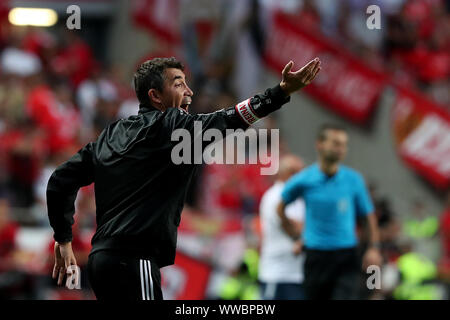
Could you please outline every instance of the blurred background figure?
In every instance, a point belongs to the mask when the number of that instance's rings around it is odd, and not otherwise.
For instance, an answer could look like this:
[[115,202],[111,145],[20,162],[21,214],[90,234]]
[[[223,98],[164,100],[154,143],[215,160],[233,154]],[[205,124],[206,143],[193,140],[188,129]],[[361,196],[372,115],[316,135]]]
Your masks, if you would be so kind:
[[404,227],[403,234],[407,236],[412,242],[415,251],[416,251],[436,262],[438,260],[440,253],[440,249],[434,240],[437,239],[439,228],[439,217],[430,215],[426,212],[427,208],[425,204],[419,198],[413,203],[411,212],[408,219],[404,222]]
[[2,197],[0,200],[0,299],[6,299],[16,295],[27,288],[24,285],[24,278],[17,273],[17,267],[15,261],[15,257],[17,249],[16,239],[19,226],[11,220],[10,213],[10,205],[8,200]]
[[[305,291],[307,300],[352,300],[358,298],[358,289],[357,285],[361,268],[365,271],[370,266],[380,267],[381,263],[380,242],[377,220],[374,211],[374,207],[369,195],[362,175],[353,169],[341,164],[347,154],[348,146],[348,135],[346,129],[337,125],[325,124],[319,128],[315,143],[319,160],[288,180],[282,190],[281,197],[277,206],[277,212],[281,219],[284,231],[292,237],[299,236],[294,230],[295,225],[290,222],[285,213],[287,206],[299,198],[303,198],[306,206],[305,223],[305,230],[302,236],[306,253],[305,266]],[[367,221],[368,245],[361,258],[357,249],[358,241],[356,234],[356,221],[358,216]]]
[[304,289],[302,285],[304,277],[303,271],[304,257],[302,250],[302,242],[300,239],[301,232],[303,228],[305,205],[303,199],[299,199],[286,207],[286,215],[296,226],[297,240],[291,238],[283,229],[281,221],[276,211],[278,203],[281,199],[281,193],[285,182],[293,175],[297,173],[303,168],[304,164],[300,158],[292,155],[285,155],[280,160],[280,165],[276,180],[273,186],[269,188],[263,196],[260,204],[261,236],[261,256],[259,262],[259,273],[258,277],[261,283],[261,297],[266,300],[302,300],[305,298]]

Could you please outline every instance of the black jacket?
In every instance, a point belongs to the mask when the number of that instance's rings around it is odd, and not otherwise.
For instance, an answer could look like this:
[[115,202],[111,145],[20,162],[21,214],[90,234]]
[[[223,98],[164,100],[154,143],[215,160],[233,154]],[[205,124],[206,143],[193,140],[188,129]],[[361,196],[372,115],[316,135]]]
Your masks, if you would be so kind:
[[54,239],[59,242],[71,241],[75,198],[80,187],[95,183],[96,216],[97,230],[92,239],[92,253],[103,249],[114,250],[151,259],[161,267],[173,264],[176,250],[177,231],[189,182],[198,165],[190,164],[175,165],[171,159],[172,148],[179,141],[171,141],[171,135],[174,130],[180,128],[187,129],[193,138],[194,121],[202,121],[202,131],[212,128],[219,129],[224,135],[226,129],[247,129],[250,123],[259,118],[279,108],[290,99],[284,95],[280,87],[276,86],[248,100],[251,107],[248,117],[242,112],[237,109],[241,104],[209,114],[191,115],[177,108],[171,108],[164,112],[151,107],[141,107],[138,115],[116,121],[105,128],[96,141],[89,143],[71,158],[56,169],[49,180],[47,188],[47,204],[50,223],[54,231]]

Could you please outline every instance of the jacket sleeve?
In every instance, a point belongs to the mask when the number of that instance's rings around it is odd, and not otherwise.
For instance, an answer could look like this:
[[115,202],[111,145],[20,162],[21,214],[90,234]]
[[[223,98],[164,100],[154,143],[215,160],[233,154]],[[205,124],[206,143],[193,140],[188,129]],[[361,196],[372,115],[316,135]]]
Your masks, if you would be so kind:
[[[165,127],[169,129],[170,133],[178,129],[184,129],[188,131],[192,137],[209,129],[218,129],[224,137],[228,129],[241,129],[245,130],[252,124],[271,113],[281,108],[282,105],[290,101],[290,97],[285,95],[279,85],[275,87],[267,89],[264,93],[256,95],[234,106],[211,113],[203,114],[191,115],[182,110],[176,108],[172,108],[165,112],[168,114],[164,117]],[[201,122],[201,130],[196,130],[195,122]]]
[[57,167],[51,176],[48,182],[46,194],[47,198],[47,207],[50,224],[54,231],[54,239],[58,242],[68,242],[72,240],[72,226],[74,222],[73,216],[75,212],[75,208],[74,203],[79,189],[92,183],[94,179],[93,146],[95,144],[91,142],[81,149],[67,161]]

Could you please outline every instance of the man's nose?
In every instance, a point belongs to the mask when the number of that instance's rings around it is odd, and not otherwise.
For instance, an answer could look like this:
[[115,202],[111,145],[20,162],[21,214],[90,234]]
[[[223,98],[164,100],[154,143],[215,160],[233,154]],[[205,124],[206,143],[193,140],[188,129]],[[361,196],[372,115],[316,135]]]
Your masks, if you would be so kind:
[[193,96],[193,92],[187,85],[186,88],[187,90],[186,95],[191,96]]

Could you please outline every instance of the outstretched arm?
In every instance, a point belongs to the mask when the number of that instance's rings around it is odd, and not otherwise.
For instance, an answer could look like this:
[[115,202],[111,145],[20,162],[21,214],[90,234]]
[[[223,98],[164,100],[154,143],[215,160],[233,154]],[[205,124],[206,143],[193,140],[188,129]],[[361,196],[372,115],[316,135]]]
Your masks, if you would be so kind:
[[176,108],[169,108],[164,119],[170,135],[177,129],[187,129],[192,135],[196,133],[194,123],[199,120],[202,124],[201,130],[204,131],[212,128],[217,129],[223,134],[226,133],[226,129],[246,129],[252,124],[271,113],[281,108],[282,105],[290,101],[290,95],[301,89],[312,82],[320,70],[320,60],[316,58],[297,71],[293,72],[292,68],[294,64],[291,60],[283,69],[281,82],[274,87],[267,89],[264,93],[258,94],[229,108],[206,114],[191,115]]
[[301,89],[312,82],[320,70],[320,62],[319,58],[315,58],[307,64],[297,71],[293,72],[292,68],[295,62],[291,61],[282,69],[282,79],[279,85],[271,89],[269,89],[262,95],[257,95],[252,98],[240,103],[235,107],[237,112],[243,121],[250,125],[260,119],[277,110],[285,103],[289,101],[290,95]]

